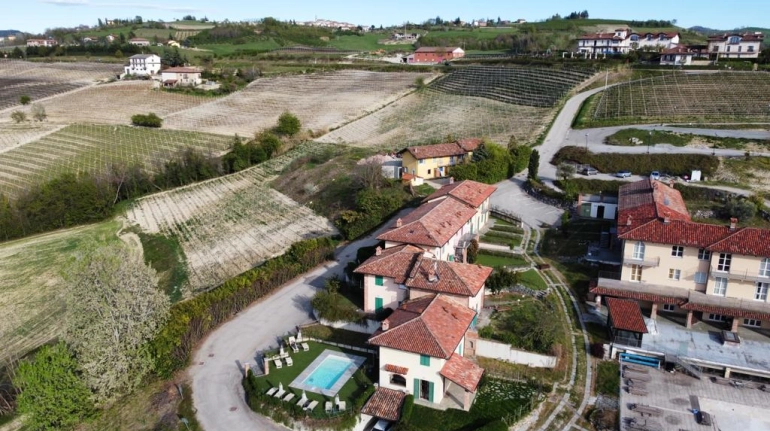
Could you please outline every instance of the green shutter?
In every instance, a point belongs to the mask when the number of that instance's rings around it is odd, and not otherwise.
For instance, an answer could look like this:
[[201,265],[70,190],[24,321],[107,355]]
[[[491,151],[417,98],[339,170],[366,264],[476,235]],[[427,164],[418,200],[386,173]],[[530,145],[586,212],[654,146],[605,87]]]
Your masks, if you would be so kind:
[[449,262],[454,262],[454,255],[449,255]]
[[430,402],[434,402],[434,382],[430,381],[432,382],[429,382],[429,395],[428,399]]
[[379,311],[379,310],[383,309],[383,298],[377,297],[375,299],[375,311]]
[[384,285],[384,281],[382,276],[375,276],[375,285],[378,286],[382,286]]
[[420,358],[420,365],[426,366],[430,366],[430,356],[426,355],[421,355]]
[[420,395],[420,380],[415,378],[414,381],[414,393],[413,395],[415,399],[419,399]]

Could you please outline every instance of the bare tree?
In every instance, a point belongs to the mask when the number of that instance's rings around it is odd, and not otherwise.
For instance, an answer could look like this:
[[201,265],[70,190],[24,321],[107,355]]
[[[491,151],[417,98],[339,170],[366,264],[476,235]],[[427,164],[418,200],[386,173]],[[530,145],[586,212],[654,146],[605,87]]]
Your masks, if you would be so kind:
[[136,388],[153,368],[153,361],[147,345],[166,320],[170,305],[165,294],[156,288],[157,278],[154,270],[145,265],[140,254],[133,253],[121,244],[97,248],[91,246],[83,253],[65,270],[64,277],[67,283],[67,303],[66,338],[76,353],[84,373],[86,383],[95,393],[98,401],[109,401]]
[[354,177],[360,187],[367,189],[378,190],[383,186],[384,180],[381,164],[376,159],[372,159],[361,163],[356,166],[354,172]]
[[40,122],[44,121],[47,117],[47,114],[44,107],[42,105],[38,104],[33,104],[31,108],[31,112],[32,116],[35,120]]

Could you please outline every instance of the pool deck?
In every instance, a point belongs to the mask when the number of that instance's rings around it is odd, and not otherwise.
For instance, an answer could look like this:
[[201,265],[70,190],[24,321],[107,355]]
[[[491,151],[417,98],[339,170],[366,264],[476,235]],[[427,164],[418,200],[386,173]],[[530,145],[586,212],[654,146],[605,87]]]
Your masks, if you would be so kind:
[[[342,353],[337,351],[325,350],[296,377],[289,386],[293,388],[321,394],[327,396],[332,397],[336,395],[344,385],[352,376],[358,368],[362,366],[366,359],[360,356]],[[324,360],[330,356],[348,359],[355,364],[355,367],[349,367],[337,380],[331,388],[325,389],[306,384],[305,381],[317,368]]]

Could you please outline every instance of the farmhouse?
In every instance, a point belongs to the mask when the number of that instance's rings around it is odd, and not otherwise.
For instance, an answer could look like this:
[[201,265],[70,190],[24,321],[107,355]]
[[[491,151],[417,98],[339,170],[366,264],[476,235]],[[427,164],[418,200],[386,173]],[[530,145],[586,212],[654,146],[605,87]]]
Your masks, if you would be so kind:
[[406,301],[382,322],[382,327],[369,338],[369,344],[379,347],[379,388],[411,392],[417,402],[422,402],[432,406],[440,405],[469,410],[473,400],[484,370],[464,356],[466,333],[477,315],[474,311],[453,301],[442,294],[436,294]]
[[58,45],[58,42],[55,40],[50,38],[48,39],[27,39],[26,44],[26,46],[30,47],[34,46],[35,47],[45,46],[46,47],[50,47]]
[[737,220],[733,219],[725,226],[693,222],[678,190],[664,183],[649,179],[621,186],[619,191],[618,224],[617,231],[623,249],[622,269],[619,274],[603,273],[593,284],[590,290],[599,306],[603,296],[637,300],[654,320],[659,312],[681,317],[686,328],[691,328],[696,319],[728,323],[733,333],[742,327],[770,329],[770,305],[767,300],[770,287],[770,230],[749,227],[737,228]]
[[167,69],[161,71],[161,79],[163,86],[167,87],[188,86],[196,86],[202,84],[201,75],[201,70],[190,67],[175,67]]
[[465,51],[458,47],[420,47],[414,52],[413,56],[409,56],[408,63],[422,63],[426,64],[433,63],[439,63],[464,57]]
[[403,173],[408,173],[423,178],[435,178],[446,177],[449,173],[449,168],[471,158],[474,152],[481,143],[481,139],[464,139],[449,143],[432,145],[409,147],[399,152],[402,158]]
[[143,76],[149,76],[157,74],[161,68],[161,59],[158,55],[152,54],[138,54],[130,57],[129,60],[129,65],[125,66],[124,70],[126,75]]
[[677,45],[661,51],[660,63],[661,65],[684,66],[691,65],[693,57],[696,54],[687,47],[682,45]]
[[708,51],[713,59],[726,58],[758,58],[764,38],[763,32],[755,32],[753,33],[725,33],[720,35],[710,36],[708,39]]
[[624,54],[634,50],[647,48],[658,50],[671,48],[679,43],[680,37],[679,32],[638,33],[633,31],[629,28],[620,28],[610,33],[601,32],[581,35],[577,41],[577,51],[592,54]]
[[133,38],[129,40],[129,44],[139,46],[150,46],[150,41],[146,39],[140,38]]

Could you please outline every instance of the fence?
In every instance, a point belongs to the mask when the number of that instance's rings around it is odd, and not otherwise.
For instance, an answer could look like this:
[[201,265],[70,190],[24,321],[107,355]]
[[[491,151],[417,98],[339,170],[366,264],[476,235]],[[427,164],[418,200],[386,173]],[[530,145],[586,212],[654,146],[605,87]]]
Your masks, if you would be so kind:
[[496,217],[512,223],[518,227],[522,227],[522,219],[520,215],[507,210],[501,208],[497,206],[490,207],[491,214]]
[[573,202],[569,202],[559,199],[547,196],[540,192],[536,189],[525,183],[523,187],[526,192],[532,197],[537,200],[548,205],[552,206],[566,210],[573,210],[575,207]]
[[478,339],[475,352],[477,356],[506,361],[517,364],[524,364],[531,367],[552,368],[556,366],[557,362],[557,358],[553,356],[548,356],[524,351],[511,348],[511,346],[507,344],[489,340],[482,339]]

